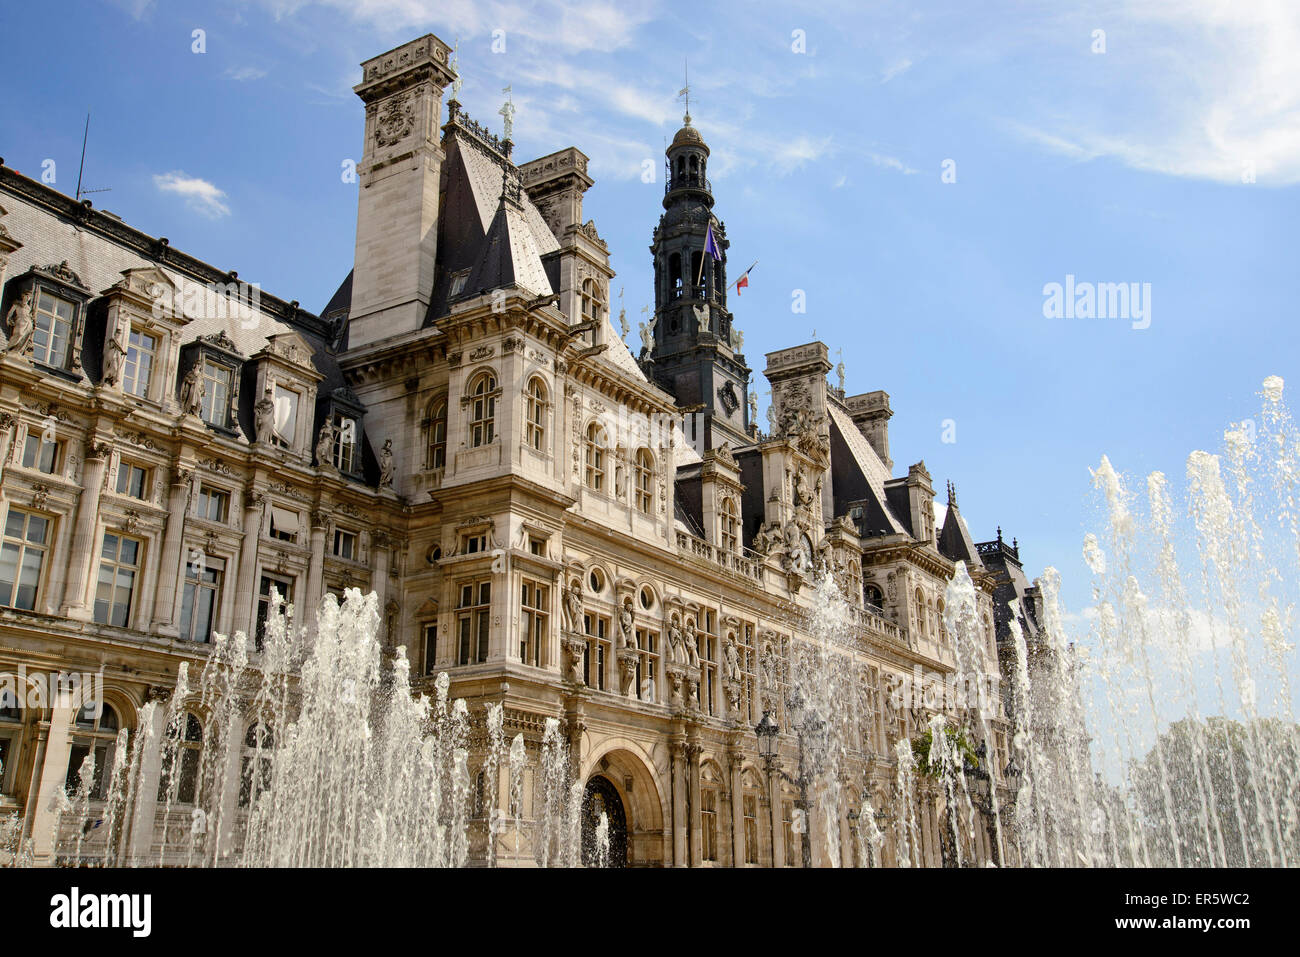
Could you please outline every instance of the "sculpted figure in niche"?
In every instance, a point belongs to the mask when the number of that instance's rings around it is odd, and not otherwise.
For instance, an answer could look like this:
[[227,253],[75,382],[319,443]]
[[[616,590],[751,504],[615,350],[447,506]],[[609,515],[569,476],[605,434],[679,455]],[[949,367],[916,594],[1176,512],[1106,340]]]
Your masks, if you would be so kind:
[[275,413],[275,406],[272,387],[268,386],[265,390],[262,398],[256,403],[254,411],[255,415],[254,425],[256,441],[266,443],[274,443],[275,431],[274,427]]
[[581,586],[575,580],[566,592],[564,598],[564,605],[567,629],[570,633],[577,634],[582,633],[583,609]]
[[379,488],[389,488],[393,485],[394,471],[394,458],[392,450],[392,440],[387,438],[379,456],[380,473]]
[[634,625],[634,619],[631,600],[627,600],[624,604],[619,617],[620,633],[621,637],[620,646],[636,650],[637,646]]
[[684,638],[683,642],[687,663],[690,667],[695,668],[699,667],[698,646],[698,637],[694,618],[686,619]]
[[332,467],[335,441],[337,437],[337,431],[331,419],[327,418],[321,428],[315,450],[318,465],[324,467]]
[[202,402],[205,395],[205,386],[202,380],[199,366],[196,362],[187,373],[182,383],[180,394],[180,403],[183,414],[197,416],[201,415]]
[[118,331],[116,326],[107,332],[103,353],[102,385],[114,387],[120,384],[125,355],[125,350],[118,338]]
[[739,682],[741,678],[741,672],[737,642],[734,634],[729,633],[727,637],[724,652],[727,679],[734,682]]
[[7,319],[9,330],[6,351],[25,354],[31,344],[34,328],[35,306],[31,289],[23,291],[21,299],[11,307]]

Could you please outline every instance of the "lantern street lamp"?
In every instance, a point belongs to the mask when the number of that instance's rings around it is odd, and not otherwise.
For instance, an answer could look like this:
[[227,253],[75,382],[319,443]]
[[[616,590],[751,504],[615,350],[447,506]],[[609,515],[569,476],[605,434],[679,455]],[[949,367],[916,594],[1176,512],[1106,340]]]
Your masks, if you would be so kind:
[[[827,746],[826,737],[827,726],[814,708],[804,708],[802,695],[796,688],[788,702],[791,711],[801,716],[793,725],[799,751],[799,767],[797,776],[792,777],[780,767],[778,751],[779,726],[768,709],[754,730],[769,779],[769,790],[772,776],[779,773],[782,779],[797,787],[800,794],[795,806],[800,810],[801,850],[802,867],[812,867],[810,806],[808,798],[808,787],[814,782],[824,760]],[[776,802],[772,801],[772,826],[774,847],[776,838]]]

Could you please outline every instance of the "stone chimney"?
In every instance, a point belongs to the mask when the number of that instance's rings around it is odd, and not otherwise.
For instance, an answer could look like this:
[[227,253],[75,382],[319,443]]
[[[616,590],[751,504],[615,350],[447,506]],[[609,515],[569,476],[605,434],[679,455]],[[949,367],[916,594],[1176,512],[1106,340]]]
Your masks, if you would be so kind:
[[845,398],[845,404],[855,425],[868,441],[887,467],[892,470],[892,460],[889,453],[888,421],[892,414],[888,393],[880,390]]

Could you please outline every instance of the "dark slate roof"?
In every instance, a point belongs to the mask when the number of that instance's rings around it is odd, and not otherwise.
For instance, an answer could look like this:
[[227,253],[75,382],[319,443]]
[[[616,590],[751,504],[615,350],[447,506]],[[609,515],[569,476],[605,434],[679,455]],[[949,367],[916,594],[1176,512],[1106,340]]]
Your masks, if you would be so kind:
[[972,538],[955,502],[950,502],[938,540],[938,547],[941,554],[953,561],[965,562],[969,568],[982,566],[982,562]]

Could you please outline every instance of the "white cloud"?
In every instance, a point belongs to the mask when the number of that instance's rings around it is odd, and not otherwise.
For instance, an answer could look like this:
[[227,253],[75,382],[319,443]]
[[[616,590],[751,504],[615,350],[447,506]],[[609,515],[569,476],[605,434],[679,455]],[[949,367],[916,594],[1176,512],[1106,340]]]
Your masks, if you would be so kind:
[[[1106,28],[1107,50],[1104,54],[1081,54],[1080,66],[1088,95],[1063,104],[1063,113],[1025,123],[1019,131],[1045,148],[1079,160],[1108,155],[1136,169],[1240,185],[1245,169],[1252,166],[1259,184],[1286,185],[1300,182],[1300,6],[1292,0],[1141,0],[1124,0],[1102,15],[1088,17],[1093,27]],[[1067,28],[1081,37],[1091,35],[1077,19]]]
[[789,174],[801,168],[808,163],[816,161],[830,152],[832,140],[829,136],[817,139],[802,135],[776,146],[770,153],[770,164],[783,174]]
[[245,82],[260,79],[267,75],[267,71],[259,67],[249,65],[241,67],[229,67],[225,72],[225,76],[238,82]]
[[230,214],[230,210],[225,201],[226,193],[202,178],[188,176],[182,171],[174,171],[164,174],[155,174],[153,178],[155,186],[164,193],[174,193],[184,198],[187,206],[192,210],[212,219],[220,218]]
[[914,62],[909,58],[905,57],[894,62],[883,71],[881,78],[881,84],[885,84],[910,69]]

